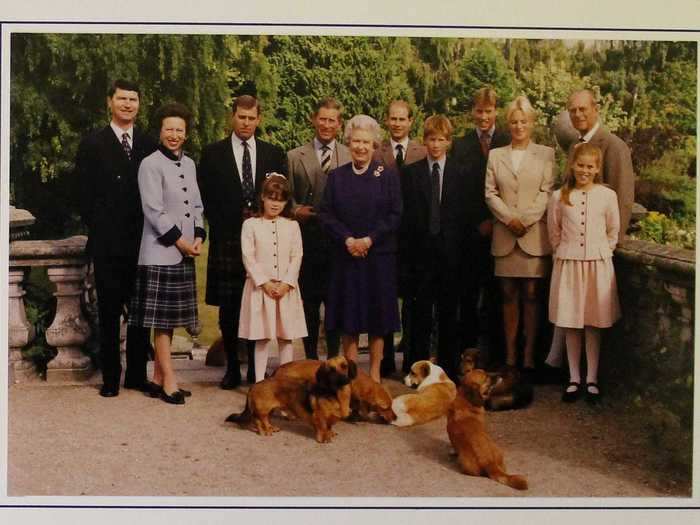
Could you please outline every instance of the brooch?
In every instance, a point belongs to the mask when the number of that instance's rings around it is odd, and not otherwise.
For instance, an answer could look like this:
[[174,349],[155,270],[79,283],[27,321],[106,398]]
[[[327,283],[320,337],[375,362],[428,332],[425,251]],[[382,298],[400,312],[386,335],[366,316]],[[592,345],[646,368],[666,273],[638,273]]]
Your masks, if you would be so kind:
[[384,167],[383,165],[379,165],[374,171],[373,173],[374,177],[379,177],[384,169]]

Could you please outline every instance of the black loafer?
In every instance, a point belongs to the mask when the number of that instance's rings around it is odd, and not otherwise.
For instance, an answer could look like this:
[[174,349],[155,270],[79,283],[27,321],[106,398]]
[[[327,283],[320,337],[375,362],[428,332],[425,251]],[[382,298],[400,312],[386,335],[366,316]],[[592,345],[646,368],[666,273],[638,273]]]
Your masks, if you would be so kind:
[[[593,382],[586,384],[586,388],[585,401],[591,405],[595,405],[599,403],[601,394],[600,393],[600,389],[597,383]],[[596,393],[589,390],[590,386],[595,388],[599,391]]]
[[224,376],[220,384],[220,388],[227,390],[231,390],[236,388],[241,385],[241,379],[240,370],[233,369],[235,370],[228,370]]
[[[575,382],[571,382],[566,386],[562,396],[562,402],[568,403],[572,403],[578,400],[581,392],[580,383]],[[567,391],[568,388],[573,386],[577,388],[573,391]]]
[[104,384],[100,389],[99,394],[103,397],[115,397],[119,395],[119,385],[110,385]]
[[163,389],[160,394],[160,399],[168,403],[178,405],[185,405],[185,397],[179,390],[172,393],[173,394],[167,394]]
[[184,397],[191,397],[192,393],[191,391],[185,389],[179,388],[179,392],[183,394]]

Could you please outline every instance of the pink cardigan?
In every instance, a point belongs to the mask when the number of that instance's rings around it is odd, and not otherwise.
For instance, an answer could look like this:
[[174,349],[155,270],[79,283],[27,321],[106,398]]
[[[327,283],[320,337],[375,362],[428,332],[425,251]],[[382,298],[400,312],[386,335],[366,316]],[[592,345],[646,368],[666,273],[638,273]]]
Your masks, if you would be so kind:
[[572,206],[567,205],[561,201],[561,190],[555,191],[550,198],[547,211],[547,224],[549,239],[554,251],[554,259],[594,260],[611,258],[617,243],[620,223],[617,195],[613,190],[597,183],[590,191],[573,189],[569,195]]

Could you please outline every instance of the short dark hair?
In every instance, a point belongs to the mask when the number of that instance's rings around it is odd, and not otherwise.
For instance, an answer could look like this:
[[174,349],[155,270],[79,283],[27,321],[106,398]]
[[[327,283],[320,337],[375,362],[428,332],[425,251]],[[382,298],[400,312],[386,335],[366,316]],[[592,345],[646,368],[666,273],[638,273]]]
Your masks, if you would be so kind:
[[287,218],[292,218],[291,207],[292,209],[291,192],[288,180],[284,175],[277,173],[266,174],[261,191],[258,197],[259,210],[257,216],[262,217],[264,213],[264,209],[263,198],[267,198],[280,201],[287,201],[280,215]]
[[140,95],[140,89],[138,85],[134,82],[128,80],[122,79],[117,79],[112,82],[108,91],[108,97],[112,98],[118,88],[127,91],[133,91]]
[[236,113],[238,107],[245,109],[257,109],[257,114],[260,115],[262,110],[261,104],[257,98],[251,95],[240,95],[234,99],[232,109],[232,113]]
[[162,106],[156,111],[155,116],[159,128],[161,127],[164,119],[170,117],[178,117],[184,120],[186,124],[186,131],[189,132],[192,118],[192,112],[183,104],[175,102],[171,103],[168,103]]

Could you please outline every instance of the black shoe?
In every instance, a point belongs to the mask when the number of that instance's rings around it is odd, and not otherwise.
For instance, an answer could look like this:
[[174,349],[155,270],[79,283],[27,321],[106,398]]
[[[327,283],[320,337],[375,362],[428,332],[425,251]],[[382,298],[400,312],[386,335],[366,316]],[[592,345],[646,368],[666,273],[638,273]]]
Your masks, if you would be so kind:
[[191,391],[185,389],[179,388],[179,392],[181,392],[182,393],[184,397],[191,397],[192,393]]
[[394,360],[382,360],[380,363],[380,377],[389,377],[395,374],[397,370]]
[[[158,398],[163,391],[163,387],[162,386],[152,382],[149,382],[150,385],[148,390],[143,390],[145,394],[152,398]],[[180,389],[178,391],[182,393],[184,397],[191,397],[192,394],[190,390]]]
[[[562,395],[562,402],[568,403],[572,403],[576,401],[580,396],[581,390],[580,383],[574,382],[570,382],[566,387]],[[573,386],[577,388],[573,391],[567,391],[568,388]]]
[[254,369],[251,374],[250,368],[248,372],[246,375],[246,381],[248,385],[252,385],[256,383]]
[[535,383],[536,376],[536,372],[535,368],[531,367],[523,367],[521,374],[522,380],[526,383],[531,385]]
[[[600,389],[597,383],[591,382],[586,384],[586,388],[585,401],[591,405],[595,405],[599,403],[601,394],[600,393]],[[596,393],[589,390],[590,386],[595,388],[599,391]]]
[[119,395],[119,385],[111,385],[103,384],[100,389],[99,394],[103,397],[115,397]]
[[220,384],[220,388],[227,390],[231,390],[236,388],[241,385],[241,377],[239,368],[234,368],[227,371],[222,380]]
[[162,389],[159,398],[168,403],[178,405],[185,405],[185,396],[179,390],[172,393],[172,395],[168,394]]
[[154,388],[159,386],[152,382],[147,380],[139,382],[129,382],[125,381],[124,388],[128,389],[137,390],[142,392],[147,393],[151,392]]

